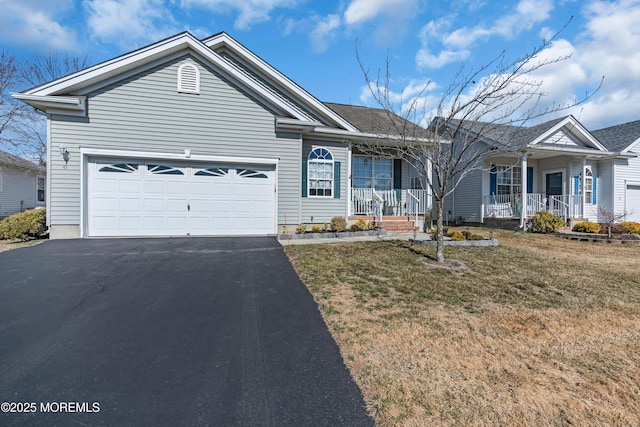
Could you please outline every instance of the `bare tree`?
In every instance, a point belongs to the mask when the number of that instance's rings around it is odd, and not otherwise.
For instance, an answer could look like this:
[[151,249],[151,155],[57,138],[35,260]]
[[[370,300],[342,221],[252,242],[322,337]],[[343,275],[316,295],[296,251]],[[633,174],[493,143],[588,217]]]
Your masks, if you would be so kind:
[[10,92],[16,89],[20,82],[19,70],[20,70],[18,62],[14,56],[6,52],[2,51],[0,54],[0,145],[7,146],[15,148],[18,143],[19,124],[29,112],[24,104],[18,102],[10,96]]
[[[429,86],[425,85],[421,92],[407,101],[395,99],[390,88],[391,80],[388,60],[385,72],[373,78],[357,53],[358,60],[367,84],[376,103],[388,113],[390,122],[394,124],[396,137],[384,146],[365,141],[361,142],[363,150],[381,155],[389,155],[410,162],[431,190],[436,205],[435,214],[437,225],[437,244],[436,259],[440,262],[445,261],[443,224],[445,199],[452,194],[463,178],[475,171],[485,170],[484,161],[488,156],[500,153],[516,153],[522,148],[518,141],[527,124],[584,102],[600,88],[602,80],[597,88],[572,102],[541,107],[541,101],[546,94],[542,90],[542,81],[535,80],[535,75],[543,69],[566,60],[570,56],[546,58],[542,54],[556,39],[557,33],[552,39],[543,41],[530,52],[513,60],[509,59],[504,51],[479,68],[468,71],[462,66],[437,101],[431,105],[429,98],[424,96]],[[423,126],[411,126],[416,122]]]
[[612,236],[612,228],[614,224],[626,218],[629,214],[628,211],[617,212],[619,213],[612,212],[603,207],[598,208],[599,217],[605,220],[608,236],[610,239]]
[[[20,70],[20,81],[27,86],[34,87],[75,72],[88,66],[88,57],[77,57],[64,53],[51,52],[45,56],[37,54],[23,63]],[[22,146],[30,153],[38,158],[41,164],[45,164],[46,154],[46,119],[42,114],[33,109],[27,109],[19,126],[16,130],[20,138]]]
[[42,84],[59,78],[85,68],[89,65],[87,56],[81,57],[72,56],[67,52],[63,53],[51,52],[45,56],[36,53],[31,59],[26,60],[21,70],[20,76],[24,82],[31,86],[37,86]]

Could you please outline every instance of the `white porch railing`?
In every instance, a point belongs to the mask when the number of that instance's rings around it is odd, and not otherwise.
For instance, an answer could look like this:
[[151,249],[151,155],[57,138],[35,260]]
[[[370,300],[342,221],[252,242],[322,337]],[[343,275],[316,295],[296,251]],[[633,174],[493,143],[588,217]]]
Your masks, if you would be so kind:
[[534,193],[529,193],[527,199],[526,212],[526,216],[529,217],[533,216],[536,213],[543,210],[546,210],[546,206],[542,194]]
[[483,217],[500,218],[511,218],[520,216],[522,207],[521,199],[515,195],[492,195],[490,196],[484,196],[483,201],[484,210]]
[[[548,210],[555,215],[565,219],[572,218],[581,218],[583,215],[581,201],[581,196],[568,195],[552,196],[548,198],[544,198],[542,194],[534,193],[527,194],[526,212],[526,216],[530,217],[543,210]],[[522,211],[522,203],[519,195],[492,195],[483,197],[483,218],[520,218]]]
[[352,215],[373,215],[373,188],[351,188],[352,208]]
[[429,194],[427,190],[411,189],[406,190],[408,196],[406,199],[406,211],[407,215],[425,215],[430,207],[430,199]]
[[[394,216],[407,215],[425,215],[430,206],[430,199],[427,190],[376,190],[369,188],[351,188],[352,204],[351,215],[373,215],[377,217],[381,214]],[[376,207],[376,198],[379,198],[379,208]]]
[[549,211],[555,215],[565,219],[565,221],[569,218],[583,218],[582,205],[582,195],[558,195],[549,197]]

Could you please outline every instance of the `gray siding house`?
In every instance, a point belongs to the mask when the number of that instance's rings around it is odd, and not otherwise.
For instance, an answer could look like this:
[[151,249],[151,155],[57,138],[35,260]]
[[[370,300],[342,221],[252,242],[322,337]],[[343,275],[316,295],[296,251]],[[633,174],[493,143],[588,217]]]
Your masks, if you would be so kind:
[[357,150],[360,143],[389,140],[388,113],[366,108],[323,103],[225,33],[199,40],[187,31],[140,49],[13,96],[46,113],[48,120],[47,220],[51,238],[75,238],[109,236],[256,235],[270,235],[293,230],[300,223],[328,223],[333,216],[371,215],[375,196],[388,202],[385,214],[396,216],[416,212],[418,199],[423,211],[431,200],[426,190],[410,189],[410,165],[388,156],[369,156]]
[[[586,220],[603,223],[602,209],[615,214],[626,214],[625,220],[640,222],[640,120],[599,130],[589,131],[571,115],[526,128],[489,124],[485,139],[486,143],[498,147],[510,147],[510,153],[500,152],[483,160],[482,167],[465,177],[447,201],[445,211],[450,213],[450,219],[458,222],[479,223],[518,219],[522,221],[542,210],[547,210],[567,220]],[[463,125],[470,133],[486,124],[478,122],[470,122]]]
[[45,206],[46,196],[45,184],[46,182],[46,168],[6,152],[0,150],[0,219],[25,210]]

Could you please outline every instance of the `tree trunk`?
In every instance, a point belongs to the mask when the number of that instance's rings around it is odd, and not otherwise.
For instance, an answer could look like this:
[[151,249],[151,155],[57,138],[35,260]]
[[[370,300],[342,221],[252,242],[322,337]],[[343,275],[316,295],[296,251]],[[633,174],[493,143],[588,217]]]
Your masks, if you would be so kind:
[[444,251],[444,233],[443,208],[444,200],[438,198],[437,203],[437,222],[436,245],[436,258],[437,262],[445,262]]

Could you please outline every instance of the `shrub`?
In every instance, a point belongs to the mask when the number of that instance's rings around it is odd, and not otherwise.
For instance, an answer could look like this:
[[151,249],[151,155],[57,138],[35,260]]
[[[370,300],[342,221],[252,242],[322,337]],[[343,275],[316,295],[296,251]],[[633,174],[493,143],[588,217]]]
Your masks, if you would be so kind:
[[538,211],[534,216],[532,220],[532,231],[540,233],[550,233],[555,232],[559,229],[565,225],[564,220],[559,217],[554,215],[548,211]]
[[44,233],[46,229],[46,209],[34,209],[11,215],[0,222],[0,239],[15,240],[19,240],[24,241],[36,238]]
[[341,232],[345,231],[347,227],[347,222],[345,218],[344,217],[336,216],[338,217],[333,217],[331,220],[331,227],[332,231]]
[[376,221],[368,221],[367,224],[367,229],[370,230],[375,230],[376,227],[375,222]]
[[369,229],[369,225],[366,220],[360,219],[350,226],[350,231],[363,231]]
[[466,239],[468,240],[472,240],[476,241],[481,240],[485,240],[487,239],[483,236],[478,234],[472,234]]
[[450,239],[454,241],[462,241],[466,240],[465,237],[462,232],[455,230],[457,231],[452,231],[449,235]]
[[299,234],[304,234],[306,231],[306,225],[302,224],[301,224],[296,227],[296,233]]
[[576,223],[573,228],[573,231],[577,232],[590,233],[599,233],[601,228],[599,224],[587,221],[583,221]]
[[[431,232],[432,233],[435,235],[436,235],[438,231],[438,227],[437,226],[433,226],[435,227],[432,227]],[[448,235],[448,232],[449,228],[445,226],[444,228],[443,226],[443,233],[444,235]]]
[[320,225],[313,225],[312,228],[312,232],[314,233],[318,233],[322,232],[322,229]]
[[617,223],[617,228],[623,233],[636,234],[640,234],[640,223],[634,222],[622,222],[618,224]]

